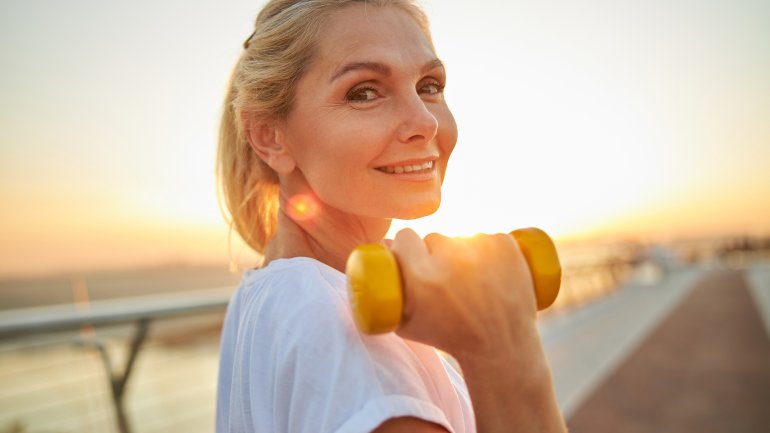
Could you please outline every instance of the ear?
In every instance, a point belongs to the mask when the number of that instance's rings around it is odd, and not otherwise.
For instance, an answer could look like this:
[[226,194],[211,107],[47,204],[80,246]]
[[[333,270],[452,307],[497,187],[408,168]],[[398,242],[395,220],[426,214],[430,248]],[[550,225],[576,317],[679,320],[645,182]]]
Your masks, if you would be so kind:
[[296,163],[285,143],[283,131],[278,122],[251,117],[243,118],[246,137],[251,147],[264,162],[279,174],[287,174],[293,171],[296,166]]

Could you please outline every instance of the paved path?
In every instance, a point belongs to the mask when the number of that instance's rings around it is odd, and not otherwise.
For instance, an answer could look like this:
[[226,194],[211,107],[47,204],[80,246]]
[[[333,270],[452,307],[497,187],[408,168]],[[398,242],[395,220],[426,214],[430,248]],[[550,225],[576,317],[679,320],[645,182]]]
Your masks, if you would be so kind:
[[608,370],[607,376],[568,414],[568,425],[571,433],[596,432],[699,432],[759,433],[770,431],[770,341],[763,317],[767,312],[768,271],[759,269],[749,273],[750,286],[743,271],[725,270],[710,272],[687,292],[682,302],[678,303],[614,369]]
[[606,298],[576,310],[569,311],[562,315],[542,317],[540,329],[551,367],[558,401],[564,415],[568,418],[574,410],[640,343],[651,331],[689,292],[697,281],[709,272],[710,268],[694,267],[679,270],[662,280],[655,281],[644,278],[633,281]]

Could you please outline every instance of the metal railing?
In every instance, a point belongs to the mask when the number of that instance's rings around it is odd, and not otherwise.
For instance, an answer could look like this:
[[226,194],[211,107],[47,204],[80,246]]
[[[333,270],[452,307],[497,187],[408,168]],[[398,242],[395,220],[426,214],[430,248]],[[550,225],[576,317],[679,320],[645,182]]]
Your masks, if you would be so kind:
[[90,302],[86,307],[76,305],[67,305],[19,309],[0,312],[0,342],[38,334],[43,334],[125,324],[135,324],[134,334],[130,339],[123,370],[118,372],[104,342],[96,337],[79,341],[94,346],[98,349],[102,359],[111,391],[116,423],[121,433],[131,433],[131,427],[124,407],[124,395],[135,361],[141,349],[153,321],[187,315],[192,315],[225,310],[233,288],[191,292],[169,296],[140,297]]

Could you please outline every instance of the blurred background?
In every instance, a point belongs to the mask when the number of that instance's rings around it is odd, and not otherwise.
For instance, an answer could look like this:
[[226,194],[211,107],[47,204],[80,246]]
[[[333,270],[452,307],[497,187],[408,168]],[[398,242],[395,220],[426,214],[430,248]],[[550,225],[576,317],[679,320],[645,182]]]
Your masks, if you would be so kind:
[[[214,168],[217,128],[225,85],[263,1],[145,1],[124,2],[4,0],[0,5],[0,373],[0,432],[139,431],[212,431],[219,327],[225,303],[243,271],[258,259],[227,227],[217,204]],[[440,211],[418,221],[394,221],[392,232],[404,227],[453,235],[506,231],[537,225],[555,237],[565,270],[563,291],[555,307],[543,314],[543,335],[582,316],[639,289],[675,295],[656,296],[635,341],[642,342],[705,274],[728,270],[745,271],[754,294],[767,285],[770,242],[770,3],[762,0],[525,2],[422,0],[432,24],[435,45],[448,70],[447,97],[461,131],[450,165]],[[573,395],[557,386],[565,413],[572,413],[597,385],[586,385]],[[555,364],[565,340],[554,337],[550,361]],[[622,343],[629,347],[605,368],[611,372],[637,343]],[[107,311],[84,327],[76,317]]]

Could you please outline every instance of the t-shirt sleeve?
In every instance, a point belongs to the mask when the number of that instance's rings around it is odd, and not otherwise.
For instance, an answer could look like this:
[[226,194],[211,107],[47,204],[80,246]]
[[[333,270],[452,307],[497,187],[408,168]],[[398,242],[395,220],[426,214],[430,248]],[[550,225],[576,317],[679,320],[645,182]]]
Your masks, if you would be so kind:
[[243,317],[249,320],[256,318],[252,323],[244,323],[252,334],[243,348],[246,352],[240,369],[248,383],[245,390],[249,408],[244,408],[250,415],[256,431],[260,431],[260,416],[271,418],[275,432],[369,432],[388,419],[407,416],[415,417],[444,426],[449,431],[453,431],[444,413],[430,398],[428,373],[408,345],[394,334],[370,336],[359,333],[355,325],[345,296],[337,286],[320,275],[307,279],[300,275],[286,275],[280,285],[281,293],[271,298],[271,303],[258,305],[260,309],[269,308],[270,313],[246,311]]

